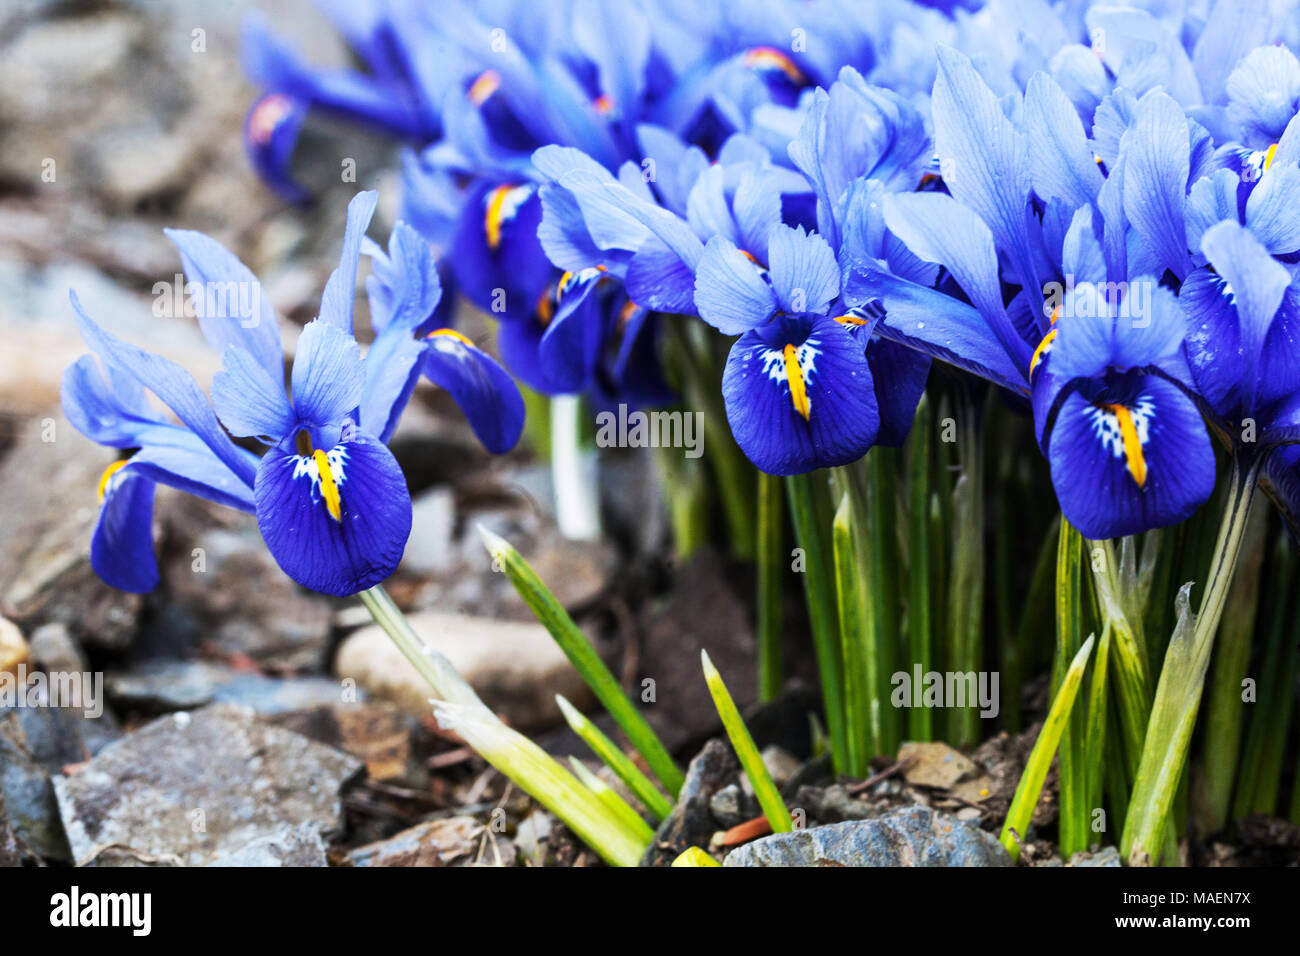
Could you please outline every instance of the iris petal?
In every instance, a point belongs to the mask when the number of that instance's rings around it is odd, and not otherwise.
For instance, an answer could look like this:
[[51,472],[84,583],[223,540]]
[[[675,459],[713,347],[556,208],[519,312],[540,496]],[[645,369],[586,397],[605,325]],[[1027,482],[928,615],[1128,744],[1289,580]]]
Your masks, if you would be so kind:
[[152,543],[152,524],[155,482],[133,471],[130,467],[121,467],[108,479],[97,523],[93,533],[90,552],[91,564],[97,575],[113,588],[130,593],[148,593],[158,585],[159,573]]
[[454,334],[435,332],[426,341],[423,370],[426,377],[449,392],[464,413],[476,435],[487,450],[495,454],[503,454],[515,446],[522,431],[525,412],[522,398],[513,380],[497,362],[481,350]]
[[[1117,405],[1093,404],[1076,390],[1066,397],[1050,427],[1048,453],[1053,481],[1064,516],[1088,538],[1107,539],[1172,525],[1187,518],[1205,502],[1213,491],[1215,476],[1214,457],[1208,434],[1193,401],[1174,385],[1156,376],[1144,377],[1135,396]],[[1129,422],[1116,410],[1123,407]]]
[[[772,328],[747,333],[732,346],[724,372],[722,387],[729,422],[739,446],[758,468],[773,475],[792,475],[851,462],[866,453],[876,438],[879,420],[872,375],[861,341],[831,318],[783,319]],[[802,378],[792,390],[792,375]],[[786,347],[793,347],[793,367]]]
[[315,457],[298,455],[291,444],[283,443],[265,454],[258,469],[254,493],[259,527],[273,557],[286,574],[306,588],[335,596],[347,596],[380,583],[392,574],[400,560],[411,526],[411,503],[402,472],[389,450],[375,439],[351,428],[337,445],[325,452],[340,501],[340,520],[332,518],[325,499]]

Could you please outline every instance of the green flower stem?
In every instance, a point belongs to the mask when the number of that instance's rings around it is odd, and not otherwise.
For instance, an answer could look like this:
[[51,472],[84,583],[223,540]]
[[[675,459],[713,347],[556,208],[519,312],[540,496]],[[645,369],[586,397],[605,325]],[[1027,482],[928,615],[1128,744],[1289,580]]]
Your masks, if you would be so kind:
[[825,535],[826,526],[821,523],[815,501],[814,481],[825,482],[825,473],[787,477],[786,486],[797,542],[803,553],[805,594],[822,692],[833,765],[837,773],[846,772],[848,752],[846,747],[842,672],[835,596],[833,555]]
[[833,544],[837,599],[844,678],[844,700],[847,759],[846,772],[859,780],[866,776],[869,757],[882,752],[879,687],[876,665],[878,659],[876,642],[877,630],[865,591],[864,576],[858,567],[854,541],[855,518],[851,495],[845,492],[833,523]]
[[1090,636],[1077,651],[1065,672],[1016,790],[1001,832],[1000,841],[1014,861],[1019,858],[1020,840],[1025,837],[1048,771],[1071,713],[1095,639]]
[[[1058,693],[1068,676],[1070,666],[1084,640],[1084,541],[1076,528],[1062,520],[1058,553],[1056,596],[1056,629],[1057,643],[1052,684],[1054,693]],[[1059,844],[1061,855],[1067,859],[1074,853],[1088,848],[1090,812],[1088,769],[1086,749],[1086,715],[1082,707],[1072,711],[1062,730],[1059,761],[1060,801]]]
[[1286,740],[1296,696],[1294,691],[1300,655],[1294,643],[1292,625],[1295,612],[1292,584],[1295,572],[1294,551],[1286,536],[1281,535],[1271,558],[1271,571],[1265,596],[1267,602],[1266,649],[1260,672],[1258,705],[1252,712],[1233,811],[1234,818],[1255,814],[1269,816],[1276,814]]
[[768,701],[779,695],[784,683],[784,671],[782,629],[782,589],[786,557],[782,549],[783,513],[781,480],[777,477],[760,473],[758,477],[757,516],[757,601],[758,694],[760,701]]
[[1202,604],[1192,623],[1185,589],[1180,593],[1179,622],[1167,648],[1121,842],[1121,856],[1132,864],[1147,865],[1159,860],[1161,835],[1182,777],[1211,653],[1247,525],[1258,476],[1258,461],[1233,459],[1228,493]]
[[1260,578],[1264,551],[1262,541],[1267,524],[1267,512],[1255,510],[1248,522],[1239,569],[1231,586],[1209,677],[1208,709],[1203,744],[1202,773],[1196,781],[1193,818],[1196,832],[1207,835],[1221,832],[1226,825],[1241,752],[1241,732],[1246,706],[1242,698],[1242,683],[1247,674],[1258,606]]
[[[981,431],[976,421],[976,413],[969,402],[963,402],[961,413],[962,424],[958,451],[962,472],[952,491],[952,516],[953,553],[949,586],[948,649],[948,668],[959,673],[977,672],[982,665],[983,614],[986,565],[984,541],[984,488]],[[955,746],[974,745],[979,739],[978,706],[972,703],[965,707],[949,711],[948,741]]]
[[556,700],[568,725],[637,797],[655,817],[658,821],[662,821],[672,809],[672,804],[635,765],[619,747],[592,722],[561,695],[556,695]]
[[671,795],[676,797],[684,780],[683,774],[644,717],[629,699],[587,638],[550,591],[516,549],[502,538],[481,527],[479,531],[493,559],[494,566],[504,571],[528,607],[548,631],[599,700]]
[[558,817],[610,865],[636,866],[652,838],[648,825],[635,826],[615,812],[529,739],[509,728],[494,715],[443,655],[425,645],[380,585],[358,595],[375,620],[428,683],[435,696],[431,701],[438,724],[454,731],[485,760]]
[[[923,394],[915,415],[911,436],[911,458],[909,465],[908,555],[908,622],[909,664],[920,665],[923,675],[932,670],[932,640],[933,626],[931,609],[932,557],[932,524],[930,510],[933,431],[928,397]],[[933,716],[930,707],[909,708],[908,736],[911,740],[926,742],[933,740]],[[1019,683],[1013,683],[1013,697],[1018,715]]]
[[701,659],[707,685],[725,729],[740,762],[750,782],[756,797],[774,832],[791,832],[793,828],[791,816],[722,678],[705,651],[701,651]]
[[476,707],[487,713],[491,713],[475,692],[444,655],[424,643],[380,584],[358,594],[359,598],[375,620],[425,680],[439,700],[468,707]]

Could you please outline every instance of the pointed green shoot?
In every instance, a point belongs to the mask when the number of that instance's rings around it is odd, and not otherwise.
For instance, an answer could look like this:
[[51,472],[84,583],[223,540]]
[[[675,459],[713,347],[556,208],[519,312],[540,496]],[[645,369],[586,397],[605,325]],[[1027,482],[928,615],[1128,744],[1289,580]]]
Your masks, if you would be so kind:
[[557,694],[555,698],[569,726],[639,799],[658,821],[662,821],[672,809],[672,804],[638,768],[622,750],[590,720],[561,695]]
[[743,769],[748,777],[757,799],[774,832],[789,832],[793,830],[792,820],[778,789],[773,781],[749,732],[721,676],[712,663],[706,652],[702,650],[701,657],[705,678],[722,722]]
[[644,717],[627,696],[587,638],[547,587],[514,547],[502,538],[480,526],[479,531],[492,558],[494,567],[505,572],[526,604],[545,627],[602,704],[671,795],[675,797],[684,781],[683,774]]
[[1094,637],[1090,636],[1075,655],[1058,690],[1022,775],[1008,812],[1000,838],[1001,843],[1015,861],[1020,852],[1019,838],[1026,833],[1050,766],[1075,701],[1094,643]]

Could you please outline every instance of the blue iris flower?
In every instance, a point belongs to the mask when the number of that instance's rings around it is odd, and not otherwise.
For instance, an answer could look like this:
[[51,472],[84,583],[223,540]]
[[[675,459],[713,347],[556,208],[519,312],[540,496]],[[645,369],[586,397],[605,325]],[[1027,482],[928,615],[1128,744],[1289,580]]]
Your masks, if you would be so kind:
[[1193,392],[1195,377],[1185,356],[1186,314],[1172,291],[1194,266],[1184,238],[1186,192],[1197,136],[1177,104],[1162,92],[1150,93],[1138,104],[1108,176],[1103,174],[1073,106],[1058,84],[1043,73],[1031,79],[1015,124],[967,58],[943,48],[932,101],[936,146],[949,193],[886,195],[883,206],[886,227],[923,260],[941,264],[961,292],[956,297],[902,276],[859,253],[850,261],[846,286],[849,304],[876,302],[885,310],[880,333],[981,375],[1031,400],[1037,433],[1065,516],[1090,538],[1113,537],[1180,522],[1203,504],[1214,488],[1214,458]]
[[[63,384],[63,407],[71,423],[95,442],[134,452],[108,469],[100,484],[101,511],[91,545],[92,566],[103,579],[121,590],[151,591],[159,577],[150,537],[155,486],[162,483],[254,514],[269,549],[283,570],[301,585],[331,595],[348,595],[375,585],[393,573],[411,527],[411,504],[401,469],[385,445],[423,358],[429,369],[428,348],[402,332],[417,330],[437,303],[439,289],[400,225],[390,251],[377,270],[370,291],[385,326],[365,359],[352,333],[352,307],[359,253],[377,194],[361,193],[351,202],[341,261],[325,287],[318,318],[303,328],[293,362],[287,395],[278,321],[253,274],[217,242],[197,232],[168,231],[180,251],[187,279],[197,290],[195,304],[203,334],[223,356],[223,368],[213,379],[210,402],[191,375],[174,363],[114,337],[89,317],[72,294],[82,333],[92,352],[68,367]],[[268,448],[261,457],[235,444],[231,437],[255,439]],[[474,418],[477,395],[453,390]],[[153,408],[147,393],[161,401],[181,424]]]

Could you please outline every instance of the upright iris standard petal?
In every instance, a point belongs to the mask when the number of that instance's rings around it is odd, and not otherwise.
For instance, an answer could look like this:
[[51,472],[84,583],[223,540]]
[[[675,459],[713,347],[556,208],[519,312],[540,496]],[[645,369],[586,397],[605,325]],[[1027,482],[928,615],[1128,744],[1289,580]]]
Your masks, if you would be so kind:
[[805,233],[801,227],[793,229],[785,226],[776,226],[769,235],[770,275],[773,290],[781,307],[788,312],[822,313],[840,293],[839,269],[833,252],[822,237],[814,233]]
[[722,236],[710,239],[699,262],[695,285],[695,303],[701,317],[724,334],[735,335],[757,328],[769,319],[778,306],[772,289],[764,279],[755,263],[732,243]]
[[231,347],[224,353],[222,370],[214,376],[211,390],[213,406],[222,423],[233,436],[240,437],[283,436],[295,423],[293,410],[285,393],[282,372],[273,381],[245,348]]
[[1064,516],[1087,538],[1106,539],[1171,525],[1188,518],[1211,496],[1215,479],[1214,454],[1196,405],[1178,387],[1157,376],[1142,376],[1121,396],[1089,398],[1076,389],[1064,399],[1051,427],[1047,452],[1053,481]]
[[157,586],[159,574],[152,543],[152,525],[155,482],[129,469],[127,461],[118,461],[106,471],[100,483],[101,508],[91,541],[90,558],[95,573],[110,586],[129,593],[147,593]]
[[791,475],[851,462],[866,453],[877,436],[879,420],[871,371],[861,341],[831,317],[806,315],[780,318],[765,328],[746,333],[732,347],[724,371],[722,387],[729,424],[740,447],[759,469],[773,475]]
[[453,329],[434,330],[426,340],[423,368],[425,376],[448,391],[466,416],[477,437],[487,450],[495,454],[503,454],[515,446],[521,434],[525,415],[523,400],[515,383],[497,362]]
[[336,423],[356,409],[360,402],[364,388],[364,372],[359,345],[352,336],[318,319],[304,327],[295,357],[291,379],[294,409],[300,421],[318,427]]
[[377,204],[378,193],[374,191],[364,191],[356,194],[349,203],[347,213],[347,222],[339,266],[332,272],[327,282],[322,296],[319,318],[326,323],[334,326],[348,334],[353,333],[353,311],[358,263],[362,241]]
[[254,492],[259,527],[270,552],[284,572],[305,588],[344,597],[378,584],[391,575],[400,561],[412,523],[410,499],[400,467],[383,443],[354,428],[346,428],[338,444],[328,449],[312,449],[310,454],[299,454],[293,435],[267,453],[258,468]]

